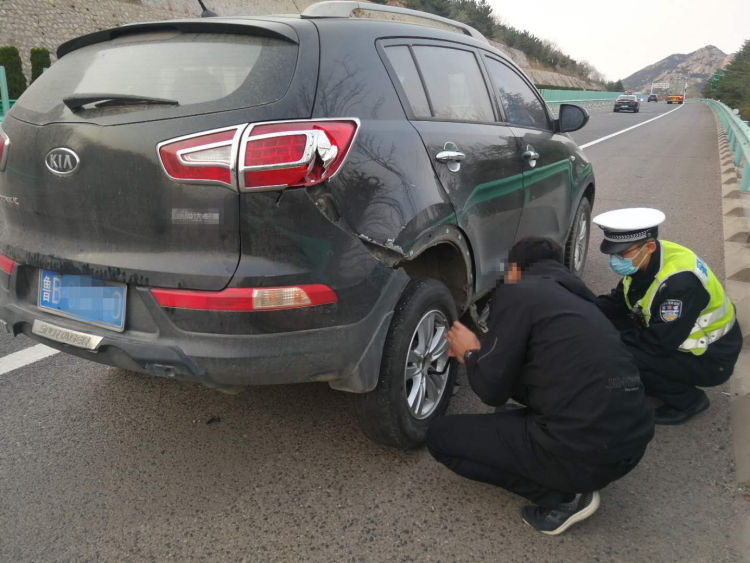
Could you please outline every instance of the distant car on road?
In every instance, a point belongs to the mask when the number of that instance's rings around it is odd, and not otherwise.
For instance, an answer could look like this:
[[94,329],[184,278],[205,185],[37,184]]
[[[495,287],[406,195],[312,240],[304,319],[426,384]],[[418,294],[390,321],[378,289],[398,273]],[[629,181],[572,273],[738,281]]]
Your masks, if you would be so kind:
[[684,99],[683,95],[679,95],[673,94],[667,96],[667,104],[678,103],[678,104],[682,104],[684,100]]
[[653,101],[658,103],[658,96],[655,94],[650,94],[648,97],[647,103]]
[[624,110],[631,111],[635,113],[639,112],[639,107],[640,105],[636,95],[620,95],[615,101],[614,105],[613,112],[618,112]]

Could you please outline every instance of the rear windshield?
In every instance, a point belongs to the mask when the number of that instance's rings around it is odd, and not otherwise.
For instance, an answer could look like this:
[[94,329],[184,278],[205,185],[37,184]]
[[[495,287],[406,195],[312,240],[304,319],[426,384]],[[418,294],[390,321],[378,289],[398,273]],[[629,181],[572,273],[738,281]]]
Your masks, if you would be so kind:
[[624,96],[619,96],[617,99],[620,101],[634,101],[636,100],[636,96],[632,95],[622,95]]
[[21,97],[16,104],[41,120],[61,116],[63,98],[71,95],[104,94],[131,95],[176,100],[180,106],[126,106],[95,109],[88,105],[84,110],[91,118],[98,112],[118,112],[132,115],[132,111],[162,113],[161,117],[188,115],[206,112],[240,108],[264,104],[281,99],[289,86],[296,62],[297,45],[277,39],[234,34],[200,33],[187,33],[172,30],[126,35],[109,41],[87,46],[66,55],[48,69]]

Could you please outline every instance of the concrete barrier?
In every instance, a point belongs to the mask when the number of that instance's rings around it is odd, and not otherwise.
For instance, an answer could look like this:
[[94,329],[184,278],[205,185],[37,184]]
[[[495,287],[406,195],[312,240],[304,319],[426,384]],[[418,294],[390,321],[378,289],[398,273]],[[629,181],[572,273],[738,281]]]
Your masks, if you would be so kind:
[[730,381],[730,401],[731,421],[735,459],[736,478],[740,485],[750,486],[750,220],[750,192],[741,191],[735,159],[735,152],[730,146],[730,141],[716,113],[723,202],[723,224],[726,280],[725,287],[727,292],[736,306],[738,319],[744,336],[745,343]]

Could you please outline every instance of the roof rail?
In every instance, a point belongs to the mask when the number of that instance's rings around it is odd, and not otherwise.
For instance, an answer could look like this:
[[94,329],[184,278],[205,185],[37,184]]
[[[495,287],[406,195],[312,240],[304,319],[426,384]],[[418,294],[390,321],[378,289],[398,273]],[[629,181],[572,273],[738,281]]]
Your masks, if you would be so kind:
[[[443,17],[420,11],[368,2],[361,2],[353,0],[332,0],[315,3],[309,6],[302,12],[301,17],[308,19],[328,17],[344,18],[357,17],[367,17],[379,19],[386,19],[431,26],[465,34],[485,43],[489,43],[486,37],[476,29],[463,23]],[[399,20],[398,16],[403,16]]]

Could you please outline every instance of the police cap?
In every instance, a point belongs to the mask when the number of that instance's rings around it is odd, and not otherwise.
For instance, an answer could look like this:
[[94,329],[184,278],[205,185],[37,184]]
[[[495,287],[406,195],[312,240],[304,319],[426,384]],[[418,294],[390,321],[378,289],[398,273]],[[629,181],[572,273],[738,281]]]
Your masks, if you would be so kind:
[[600,246],[601,253],[609,254],[619,254],[636,243],[658,236],[658,227],[665,219],[664,213],[656,209],[648,208],[627,208],[610,211],[600,214],[593,218],[593,222],[603,229],[604,238]]

